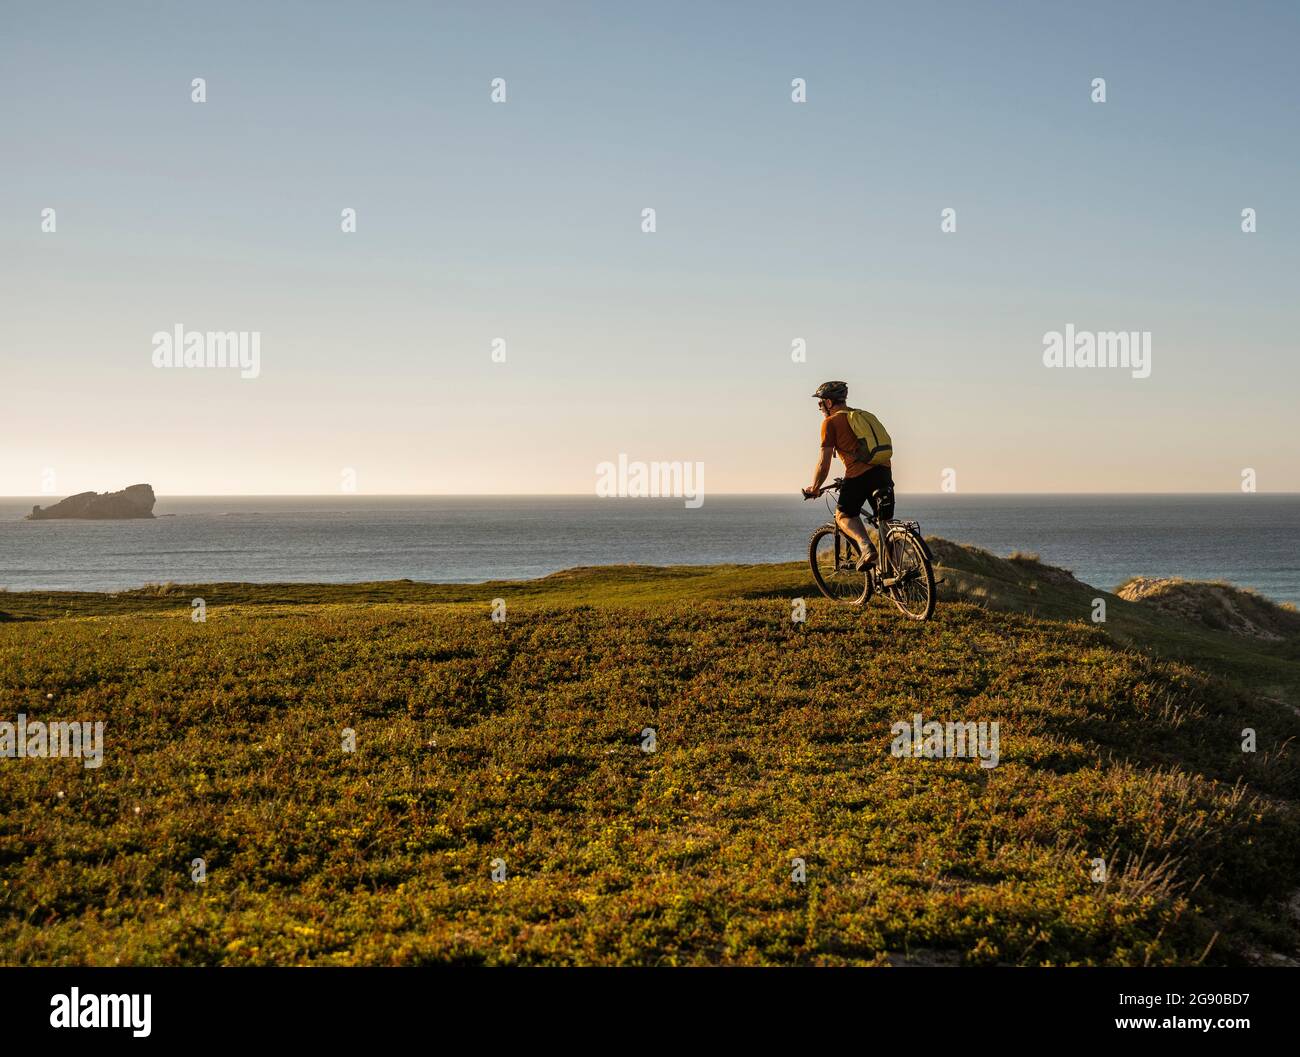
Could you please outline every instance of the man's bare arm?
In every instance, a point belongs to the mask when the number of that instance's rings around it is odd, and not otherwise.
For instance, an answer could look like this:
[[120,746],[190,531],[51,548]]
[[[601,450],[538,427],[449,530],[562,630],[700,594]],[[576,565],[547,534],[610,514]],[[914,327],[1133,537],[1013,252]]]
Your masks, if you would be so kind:
[[821,449],[818,462],[815,467],[812,488],[805,489],[805,493],[816,493],[821,487],[829,472],[835,451],[834,446],[826,446]]

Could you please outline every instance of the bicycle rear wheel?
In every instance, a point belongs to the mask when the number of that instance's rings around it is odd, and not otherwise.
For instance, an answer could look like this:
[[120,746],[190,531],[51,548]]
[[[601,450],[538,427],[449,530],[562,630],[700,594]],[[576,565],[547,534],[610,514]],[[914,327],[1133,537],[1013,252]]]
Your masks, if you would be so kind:
[[898,527],[891,529],[888,535],[891,569],[891,575],[898,578],[896,583],[883,590],[904,615],[919,621],[927,620],[933,614],[936,598],[936,589],[932,567],[918,539],[906,529]]
[[857,544],[848,537],[837,533],[834,524],[825,524],[813,532],[809,545],[809,559],[815,581],[825,597],[844,604],[862,604],[870,597],[871,589],[869,575],[854,568],[860,554]]

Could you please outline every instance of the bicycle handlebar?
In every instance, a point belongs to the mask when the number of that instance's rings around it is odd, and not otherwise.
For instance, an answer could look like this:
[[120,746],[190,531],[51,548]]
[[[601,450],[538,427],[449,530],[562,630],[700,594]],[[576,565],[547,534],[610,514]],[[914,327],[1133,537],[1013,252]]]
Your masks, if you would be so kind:
[[843,482],[843,478],[835,478],[831,483],[822,485],[814,495],[810,495],[804,494],[803,497],[805,501],[812,498],[818,498],[825,492],[839,489]]

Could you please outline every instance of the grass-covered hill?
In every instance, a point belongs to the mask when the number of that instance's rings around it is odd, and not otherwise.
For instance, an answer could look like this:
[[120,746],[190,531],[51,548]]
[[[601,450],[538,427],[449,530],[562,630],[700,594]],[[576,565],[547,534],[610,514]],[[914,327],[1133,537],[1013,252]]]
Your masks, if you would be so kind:
[[[1279,963],[1300,959],[1300,930],[1290,904],[1300,886],[1300,773],[1295,764],[1300,656],[1295,638],[1261,639],[1203,625],[1167,609],[1102,593],[1030,558],[1005,559],[938,541],[945,595],[932,623],[906,623],[881,599],[858,611],[819,599],[803,566],[581,569],[526,583],[444,586],[420,584],[167,586],[113,595],[61,593],[0,594],[0,719],[105,720],[105,761],[97,770],[70,759],[0,759],[0,962],[96,964],[405,963]],[[892,756],[890,725],[919,713],[927,720],[999,723],[1000,763]],[[191,621],[192,598],[205,599],[206,622]],[[807,620],[793,623],[794,598],[807,599]],[[1244,728],[1255,730],[1256,752],[1242,752]],[[1106,622],[1094,624],[1095,598],[1106,599]],[[505,599],[505,622],[491,620],[496,598]]]

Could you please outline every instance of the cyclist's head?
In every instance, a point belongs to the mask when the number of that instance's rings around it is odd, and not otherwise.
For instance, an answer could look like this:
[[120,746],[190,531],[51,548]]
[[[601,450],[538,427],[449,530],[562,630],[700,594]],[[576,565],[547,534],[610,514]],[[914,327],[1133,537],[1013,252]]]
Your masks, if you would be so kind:
[[843,405],[846,401],[848,393],[847,383],[843,381],[835,381],[823,382],[812,396],[819,400],[819,406],[823,412],[827,412],[834,406]]

